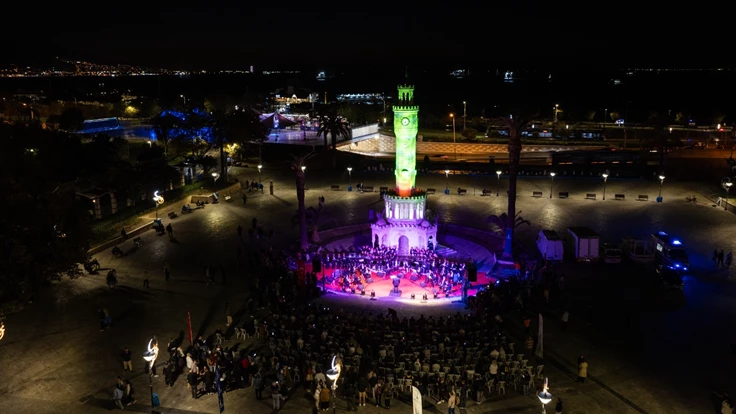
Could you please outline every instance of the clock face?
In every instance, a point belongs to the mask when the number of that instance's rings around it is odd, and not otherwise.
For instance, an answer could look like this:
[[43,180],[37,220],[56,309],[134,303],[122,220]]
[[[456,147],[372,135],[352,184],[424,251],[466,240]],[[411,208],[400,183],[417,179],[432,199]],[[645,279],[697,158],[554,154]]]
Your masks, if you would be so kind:
[[402,125],[407,126],[409,125],[410,121],[408,118],[404,117],[401,121]]

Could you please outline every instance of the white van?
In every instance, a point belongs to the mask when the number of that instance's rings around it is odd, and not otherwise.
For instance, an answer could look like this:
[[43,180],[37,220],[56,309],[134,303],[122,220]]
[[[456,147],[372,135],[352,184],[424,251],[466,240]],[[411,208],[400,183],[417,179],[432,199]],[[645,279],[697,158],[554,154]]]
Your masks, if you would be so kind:
[[539,251],[544,259],[551,261],[562,261],[564,256],[564,249],[562,240],[554,230],[540,230],[536,243]]
[[609,244],[605,243],[601,248],[602,256],[604,264],[605,263],[617,264],[622,262],[622,251],[619,247]]

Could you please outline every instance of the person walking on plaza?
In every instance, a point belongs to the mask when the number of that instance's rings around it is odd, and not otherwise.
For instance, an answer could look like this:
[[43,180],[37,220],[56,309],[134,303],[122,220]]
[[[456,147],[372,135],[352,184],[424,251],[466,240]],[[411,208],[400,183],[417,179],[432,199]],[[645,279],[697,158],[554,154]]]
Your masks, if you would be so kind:
[[228,327],[230,327],[232,324],[233,320],[231,307],[230,307],[229,303],[226,303],[225,305],[226,325]]
[[725,267],[729,269],[732,261],[732,252],[730,251],[726,254],[725,261]]
[[712,260],[715,266],[717,266],[718,253],[717,249],[714,249],[712,256]]
[[168,234],[170,240],[173,240],[173,228],[171,225],[171,223],[170,223],[166,226],[166,230]]
[[559,397],[556,405],[555,408],[555,414],[563,414],[563,403],[561,399]]
[[127,370],[131,372],[133,371],[132,366],[132,354],[128,347],[125,347],[122,354],[124,369],[125,370]]
[[129,236],[128,235],[124,228],[122,228],[120,233],[124,240],[127,240]]
[[271,395],[272,399],[273,409],[277,411],[280,410],[281,401],[287,398],[281,395],[280,385],[278,381],[274,381],[271,386]]
[[248,196],[245,193],[242,195],[243,205],[246,205],[247,197]]
[[578,376],[580,383],[584,383],[587,377],[588,363],[585,358],[581,356],[579,360],[579,371]]
[[561,317],[561,331],[564,332],[567,328],[569,316],[569,314],[568,310],[564,310]]
[[241,225],[239,224],[237,228],[237,233],[239,238],[243,237],[242,236],[242,233],[243,229]]
[[149,279],[148,270],[144,270],[144,274],[143,287],[145,288],[149,288]]
[[170,277],[170,270],[168,266],[168,263],[166,263],[164,269],[165,280],[168,281],[169,281]]
[[257,221],[258,221],[256,217],[253,217],[252,222],[252,229],[256,230],[255,229],[257,228]]
[[725,251],[721,250],[718,252],[716,268],[717,267],[721,267],[724,266],[724,252]]

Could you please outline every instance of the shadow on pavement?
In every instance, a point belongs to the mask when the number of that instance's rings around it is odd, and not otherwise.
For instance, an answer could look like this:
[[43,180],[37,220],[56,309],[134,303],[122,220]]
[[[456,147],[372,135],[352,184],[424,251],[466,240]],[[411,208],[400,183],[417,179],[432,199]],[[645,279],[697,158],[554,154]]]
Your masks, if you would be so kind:
[[[191,414],[207,414],[202,412],[165,407],[158,407],[152,411],[150,405],[142,404],[134,404],[129,406],[125,406],[125,411],[128,411],[144,413],[152,413]],[[93,397],[87,400],[86,405],[103,409],[110,411],[120,411],[116,406],[112,399],[105,399]]]

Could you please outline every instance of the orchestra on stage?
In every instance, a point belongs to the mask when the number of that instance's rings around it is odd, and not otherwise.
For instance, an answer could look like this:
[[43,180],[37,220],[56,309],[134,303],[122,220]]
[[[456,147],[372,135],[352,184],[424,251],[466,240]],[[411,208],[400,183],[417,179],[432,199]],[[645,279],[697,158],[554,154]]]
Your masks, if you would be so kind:
[[411,248],[408,256],[399,256],[396,247],[376,247],[366,246],[355,252],[347,253],[328,253],[321,255],[322,265],[326,271],[323,282],[334,289],[348,292],[365,291],[367,285],[377,279],[394,279],[394,286],[396,291],[401,280],[407,278],[406,282],[415,283],[435,293],[450,296],[455,288],[461,286],[466,279],[466,263],[438,257],[435,252],[429,249]]

